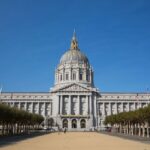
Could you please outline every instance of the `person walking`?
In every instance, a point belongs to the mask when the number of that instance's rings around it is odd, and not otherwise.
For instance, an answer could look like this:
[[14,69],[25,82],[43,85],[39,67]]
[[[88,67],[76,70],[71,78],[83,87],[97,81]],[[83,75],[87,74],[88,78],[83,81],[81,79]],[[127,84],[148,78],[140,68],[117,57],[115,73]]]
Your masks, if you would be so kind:
[[65,134],[67,130],[65,126],[64,131]]

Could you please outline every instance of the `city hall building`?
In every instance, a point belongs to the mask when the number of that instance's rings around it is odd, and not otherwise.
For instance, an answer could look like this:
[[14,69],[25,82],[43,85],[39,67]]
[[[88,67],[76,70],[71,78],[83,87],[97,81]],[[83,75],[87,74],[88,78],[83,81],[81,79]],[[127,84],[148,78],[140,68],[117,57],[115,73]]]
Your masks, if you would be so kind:
[[79,48],[75,33],[74,33],[72,38],[71,43],[70,49],[65,52],[62,56],[58,65],[55,71],[55,81],[54,85],[49,92],[33,92],[24,93],[26,92],[22,92],[8,93],[2,92],[0,95],[0,101],[7,104],[27,111],[33,113],[40,114],[45,117],[45,126],[48,118],[53,118],[54,122],[54,125],[60,128],[68,128],[69,131],[87,131],[95,129],[103,129],[105,117],[112,114],[116,114],[121,112],[134,110],[143,107],[147,106],[150,101],[150,94],[146,93],[112,93],[106,92],[104,93],[98,90],[94,85],[94,76],[93,69],[87,57],[82,52]]

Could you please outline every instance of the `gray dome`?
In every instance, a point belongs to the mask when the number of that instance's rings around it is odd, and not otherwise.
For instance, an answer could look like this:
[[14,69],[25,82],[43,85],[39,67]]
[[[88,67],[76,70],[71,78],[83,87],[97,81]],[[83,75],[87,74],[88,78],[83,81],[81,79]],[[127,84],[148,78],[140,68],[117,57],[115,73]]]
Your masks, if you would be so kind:
[[61,57],[60,62],[61,64],[68,63],[72,63],[70,62],[77,63],[82,63],[89,64],[88,58],[82,53],[78,50],[72,49],[68,51]]
[[68,63],[83,63],[89,65],[89,62],[87,57],[82,53],[78,47],[78,43],[77,41],[75,32],[74,31],[73,36],[71,42],[70,49],[61,57],[60,62],[61,64]]

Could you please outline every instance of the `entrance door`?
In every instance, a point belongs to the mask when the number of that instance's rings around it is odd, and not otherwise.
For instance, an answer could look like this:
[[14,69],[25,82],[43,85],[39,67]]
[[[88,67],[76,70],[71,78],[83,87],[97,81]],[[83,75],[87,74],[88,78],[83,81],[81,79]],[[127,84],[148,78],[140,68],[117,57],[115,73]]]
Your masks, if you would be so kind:
[[72,121],[72,128],[77,128],[77,121],[78,120],[74,119]]
[[68,121],[69,120],[65,119],[63,121],[63,128],[68,128]]

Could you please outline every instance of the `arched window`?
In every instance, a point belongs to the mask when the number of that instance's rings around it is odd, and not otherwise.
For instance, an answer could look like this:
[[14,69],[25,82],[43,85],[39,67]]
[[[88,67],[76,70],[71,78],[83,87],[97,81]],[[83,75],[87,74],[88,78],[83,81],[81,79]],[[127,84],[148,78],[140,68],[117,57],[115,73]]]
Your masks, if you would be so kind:
[[78,120],[74,119],[72,121],[72,128],[77,128],[77,121]]
[[80,127],[82,128],[86,128],[86,123],[85,119],[82,119],[80,122]]
[[63,128],[68,128],[68,121],[69,120],[65,119],[63,121]]

